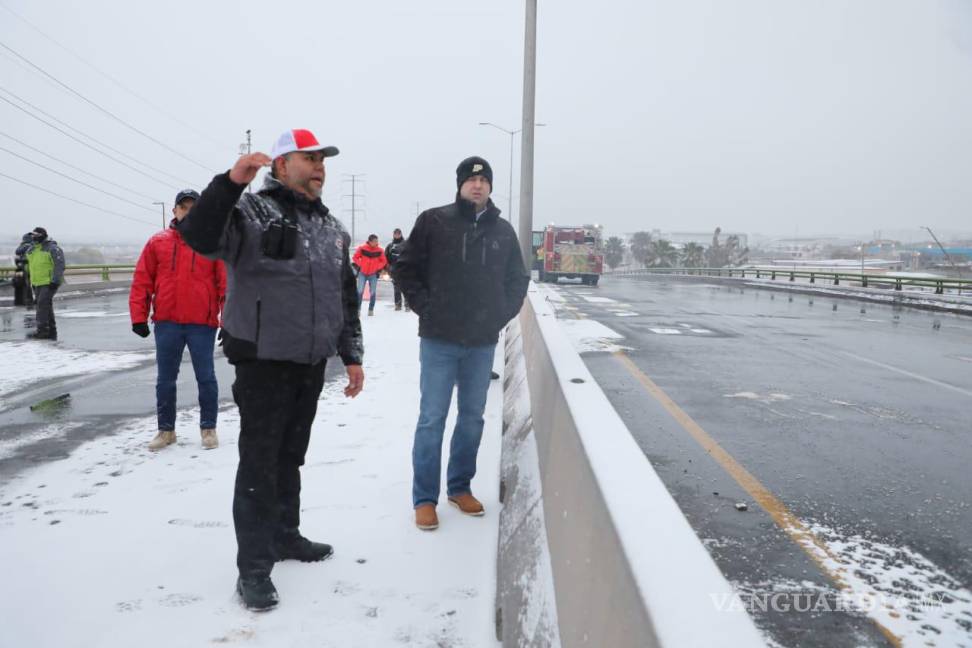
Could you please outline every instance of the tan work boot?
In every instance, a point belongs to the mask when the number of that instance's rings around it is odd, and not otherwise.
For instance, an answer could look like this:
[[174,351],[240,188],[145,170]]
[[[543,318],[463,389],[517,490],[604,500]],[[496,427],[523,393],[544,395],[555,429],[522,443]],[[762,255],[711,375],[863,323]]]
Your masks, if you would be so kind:
[[218,447],[218,437],[215,429],[202,429],[201,432],[202,445],[203,449],[214,449]]
[[418,528],[422,530],[429,531],[434,530],[438,528],[438,520],[436,512],[435,505],[429,503],[418,506],[415,510],[415,523]]
[[450,496],[448,499],[449,502],[463,513],[472,516],[484,516],[484,507],[472,494],[462,494],[462,495]]
[[148,448],[153,451],[156,451],[161,449],[176,442],[176,435],[174,430],[159,430],[157,436],[149,443]]
[[402,305],[400,304],[396,304],[395,307],[395,311],[401,311],[402,309]]

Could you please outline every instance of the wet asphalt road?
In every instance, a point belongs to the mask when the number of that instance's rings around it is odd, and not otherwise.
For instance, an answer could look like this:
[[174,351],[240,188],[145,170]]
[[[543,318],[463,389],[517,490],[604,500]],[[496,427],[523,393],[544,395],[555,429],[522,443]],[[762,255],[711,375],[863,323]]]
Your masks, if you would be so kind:
[[[594,319],[624,336],[625,355],[739,463],[823,540],[838,543],[857,537],[858,549],[845,552],[849,567],[868,579],[902,566],[918,575],[875,587],[890,596],[927,595],[944,582],[969,589],[972,584],[972,318],[835,299],[705,284],[604,278],[599,288],[561,284],[555,289],[566,299],[557,317]],[[769,592],[787,589],[835,591],[827,575],[744,490],[731,473],[707,454],[612,352],[584,353],[585,361],[724,573],[744,591]],[[755,611],[756,622],[783,646],[827,646],[894,645],[873,621],[852,612]],[[972,602],[967,602],[951,628],[920,628],[915,638],[936,645],[972,645]],[[918,552],[941,570],[922,565],[905,548]],[[736,511],[736,502],[747,502],[749,511]]]
[[[155,384],[154,337],[140,338],[131,332],[128,310],[128,289],[108,294],[55,301],[59,338],[56,343],[32,341],[24,346],[23,363],[30,363],[29,350],[34,345],[53,345],[68,350],[144,352],[147,358],[136,367],[71,377],[45,380],[3,397],[9,407],[0,413],[0,444],[31,436],[48,426],[66,423],[83,423],[64,435],[40,436],[36,441],[21,446],[0,458],[0,485],[32,465],[65,457],[80,444],[90,439],[114,433],[124,420],[155,416]],[[0,342],[23,342],[30,328],[25,327],[25,318],[30,321],[33,314],[23,307],[0,307]],[[197,391],[188,349],[184,353],[177,386],[178,409],[197,406]],[[215,354],[215,365],[219,389],[220,408],[233,407],[231,388],[235,373],[217,346]],[[67,393],[71,394],[68,404],[31,411],[31,406]],[[343,367],[339,361],[328,365],[327,380],[343,375]],[[177,435],[198,436],[198,430],[179,427]],[[5,367],[0,372],[17,371],[16,367]]]

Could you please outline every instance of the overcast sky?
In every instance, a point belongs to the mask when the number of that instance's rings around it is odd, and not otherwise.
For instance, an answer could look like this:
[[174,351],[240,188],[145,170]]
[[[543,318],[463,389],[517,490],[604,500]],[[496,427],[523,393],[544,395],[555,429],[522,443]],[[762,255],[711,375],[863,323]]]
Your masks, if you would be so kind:
[[[376,231],[385,242],[394,226],[411,227],[416,211],[454,199],[456,165],[466,155],[483,154],[495,168],[494,201],[507,212],[510,136],[477,123],[489,120],[512,130],[521,126],[523,11],[522,2],[396,1],[159,2],[0,0],[0,95],[0,173],[98,207],[84,207],[0,176],[0,237],[11,238],[42,224],[63,244],[84,241],[142,241],[161,226],[158,200],[169,210],[176,191],[186,185],[202,186],[234,163],[246,129],[252,129],[254,150],[268,151],[277,134],[289,128],[308,128],[342,152],[328,163],[324,201],[350,225],[351,187],[346,174],[365,174],[358,238]],[[537,119],[548,125],[537,129],[535,223],[600,222],[608,232],[733,230],[774,236],[894,234],[927,225],[945,232],[972,231],[972,0],[698,0],[586,2],[540,0]],[[67,138],[6,101],[75,134],[74,128],[156,170],[109,153],[143,172],[138,173]],[[176,151],[178,155],[119,123],[30,66],[34,64],[110,113]],[[129,203],[85,187],[12,155],[10,151],[117,195]],[[62,164],[60,160],[112,182],[115,187]],[[70,51],[46,38],[10,12],[15,12]],[[514,185],[519,180],[519,141],[517,137]]]

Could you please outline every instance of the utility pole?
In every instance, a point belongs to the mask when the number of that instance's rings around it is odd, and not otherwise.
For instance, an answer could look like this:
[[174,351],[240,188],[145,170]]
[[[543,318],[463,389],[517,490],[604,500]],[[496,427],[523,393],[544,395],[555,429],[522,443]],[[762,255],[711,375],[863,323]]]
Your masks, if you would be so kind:
[[524,59],[521,163],[519,230],[519,241],[526,268],[532,267],[533,192],[536,73],[536,42],[537,0],[526,0]]
[[359,178],[363,178],[367,174],[345,174],[345,178],[350,178],[351,184],[351,192],[350,196],[351,200],[351,236],[353,245],[357,241],[356,234],[356,216],[358,211],[357,204],[357,200],[358,196],[357,191],[357,185],[359,181]]
[[[923,229],[927,230],[941,251],[952,268],[957,274],[959,278],[962,278],[962,271],[957,267],[948,253],[939,240],[929,227],[925,226]],[[961,294],[961,289],[959,289],[959,294]]]
[[161,205],[161,217],[162,229],[164,230],[166,229],[165,218],[165,203],[156,201],[151,204],[156,205]]

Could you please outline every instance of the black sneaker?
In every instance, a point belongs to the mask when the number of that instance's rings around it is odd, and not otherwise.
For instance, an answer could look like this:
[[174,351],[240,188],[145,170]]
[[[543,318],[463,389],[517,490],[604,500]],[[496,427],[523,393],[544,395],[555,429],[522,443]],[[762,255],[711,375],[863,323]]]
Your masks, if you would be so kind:
[[333,555],[333,549],[331,545],[322,543],[313,542],[296,532],[278,535],[273,545],[276,561],[292,559],[304,562],[314,562],[326,560]]
[[269,576],[240,576],[237,582],[236,589],[246,609],[254,611],[267,611],[276,607],[279,602],[279,596]]
[[497,372],[493,371],[491,371],[491,380],[497,380],[501,377],[500,376]]
[[27,339],[46,340],[56,340],[56,333],[52,336],[51,332],[38,330],[27,334]]

